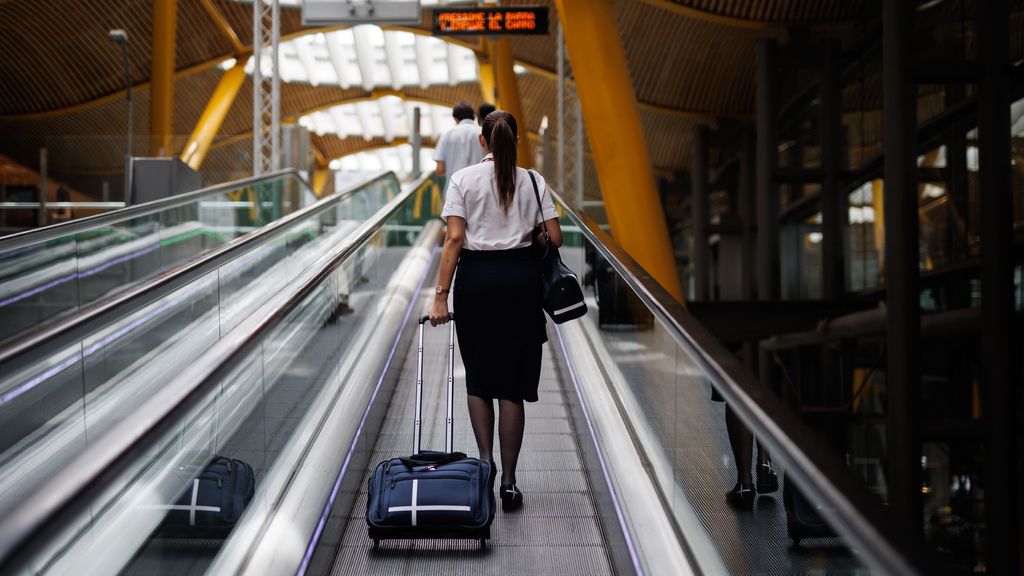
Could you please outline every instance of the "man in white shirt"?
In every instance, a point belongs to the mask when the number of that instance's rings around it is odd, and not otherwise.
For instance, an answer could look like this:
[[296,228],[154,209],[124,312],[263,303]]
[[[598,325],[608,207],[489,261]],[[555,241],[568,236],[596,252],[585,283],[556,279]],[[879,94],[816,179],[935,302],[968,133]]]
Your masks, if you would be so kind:
[[450,176],[462,168],[479,163],[483,157],[483,150],[479,140],[481,132],[480,128],[474,120],[474,110],[470,102],[462,101],[455,105],[453,109],[453,117],[456,123],[455,127],[441,135],[435,148],[434,159],[437,163],[436,173],[438,177]]

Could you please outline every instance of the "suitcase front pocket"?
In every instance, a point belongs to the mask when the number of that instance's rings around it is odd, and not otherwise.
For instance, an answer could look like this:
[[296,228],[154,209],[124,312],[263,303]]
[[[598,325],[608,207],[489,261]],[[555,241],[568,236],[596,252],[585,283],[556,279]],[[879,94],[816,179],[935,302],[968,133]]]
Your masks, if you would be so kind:
[[390,482],[386,507],[386,515],[391,525],[422,526],[434,526],[465,525],[474,523],[474,510],[477,505],[475,494],[476,483],[469,474],[452,472],[428,473],[405,473],[394,476]]

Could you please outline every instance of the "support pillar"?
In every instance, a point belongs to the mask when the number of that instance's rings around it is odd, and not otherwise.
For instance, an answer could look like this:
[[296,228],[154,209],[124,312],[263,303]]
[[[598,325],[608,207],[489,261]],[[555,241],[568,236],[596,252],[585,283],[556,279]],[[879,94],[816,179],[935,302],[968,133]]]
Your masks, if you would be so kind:
[[518,165],[525,168],[530,168],[532,164],[529,148],[530,143],[527,134],[528,124],[521,105],[514,69],[514,59],[508,37],[495,41],[490,41],[490,62],[493,67],[496,87],[496,106],[500,109],[510,112],[517,120],[519,139],[517,158]]
[[823,174],[821,194],[822,228],[822,249],[823,295],[826,300],[835,300],[844,296],[846,275],[845,262],[845,244],[847,211],[847,201],[840,180],[840,171],[843,167],[842,157],[841,76],[840,47],[834,39],[825,40],[819,112],[819,128],[821,152],[821,166]]
[[779,254],[779,202],[776,175],[778,164],[778,136],[777,115],[779,110],[778,95],[777,56],[778,47],[775,40],[761,40],[757,47],[756,126],[757,130],[756,153],[757,237],[757,274],[758,296],[759,300],[775,300],[779,298],[780,289],[779,282],[780,259]]
[[627,252],[671,294],[682,302],[683,296],[663,210],[657,189],[627,65],[620,40],[611,1],[575,0],[557,0],[557,7],[576,82],[577,89],[610,225],[614,236]]
[[699,126],[695,133],[691,161],[691,208],[693,237],[691,259],[694,282],[693,299],[699,301],[709,301],[709,248],[707,228],[709,222],[708,141],[708,130],[706,126]]
[[411,135],[412,157],[412,179],[418,178],[421,172],[421,158],[422,144],[421,121],[421,109],[418,105],[413,108],[413,119]]
[[742,224],[743,243],[741,250],[741,295],[743,300],[750,301],[754,299],[755,289],[754,257],[755,213],[755,173],[754,136],[751,130],[745,129],[741,132],[740,171],[738,186],[738,209]]
[[983,411],[986,430],[984,487],[986,524],[985,541],[987,568],[993,574],[1020,574],[1018,488],[1017,408],[1020,400],[1020,384],[1015,372],[1014,354],[1020,350],[1015,345],[1013,291],[1013,234],[1009,89],[1008,70],[1009,10],[1007,0],[986,0],[977,3],[978,62],[981,74],[978,90],[978,129],[981,235],[981,345],[982,386],[984,391]]
[[150,114],[150,131],[151,135],[150,152],[151,156],[168,156],[173,154],[173,123],[174,83],[176,40],[176,8],[177,0],[153,0],[152,21],[152,48]]
[[922,531],[920,402],[921,398],[918,223],[918,199],[916,169],[916,86],[910,82],[913,32],[913,5],[903,2],[885,2],[882,9],[883,25],[883,116],[885,264],[886,310],[886,360],[888,479],[888,504],[898,525],[898,531],[912,541],[920,539]]
[[245,67],[247,59],[242,59],[233,67],[225,72],[210,98],[208,103],[197,123],[181,155],[181,160],[195,170],[199,170],[224,120],[231,109],[237,95],[246,78]]
[[480,88],[482,97],[485,102],[489,102],[497,106],[497,93],[495,71],[492,61],[488,56],[477,55]]

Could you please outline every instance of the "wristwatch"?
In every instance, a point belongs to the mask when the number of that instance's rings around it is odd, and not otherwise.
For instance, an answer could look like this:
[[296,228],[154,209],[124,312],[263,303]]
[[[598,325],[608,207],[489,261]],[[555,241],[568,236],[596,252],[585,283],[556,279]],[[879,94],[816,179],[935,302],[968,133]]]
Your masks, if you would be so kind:
[[435,293],[439,295],[442,294],[446,294],[450,292],[450,288],[445,288],[439,285],[436,288]]

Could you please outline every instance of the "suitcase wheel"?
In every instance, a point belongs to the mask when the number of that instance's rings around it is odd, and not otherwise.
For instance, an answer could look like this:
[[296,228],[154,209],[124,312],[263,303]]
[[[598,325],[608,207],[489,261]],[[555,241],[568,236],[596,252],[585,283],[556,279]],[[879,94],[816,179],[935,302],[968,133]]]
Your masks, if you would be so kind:
[[379,548],[380,540],[375,538],[373,540],[373,550],[378,550]]
[[487,548],[487,542],[485,538],[481,538],[480,541],[480,548]]

